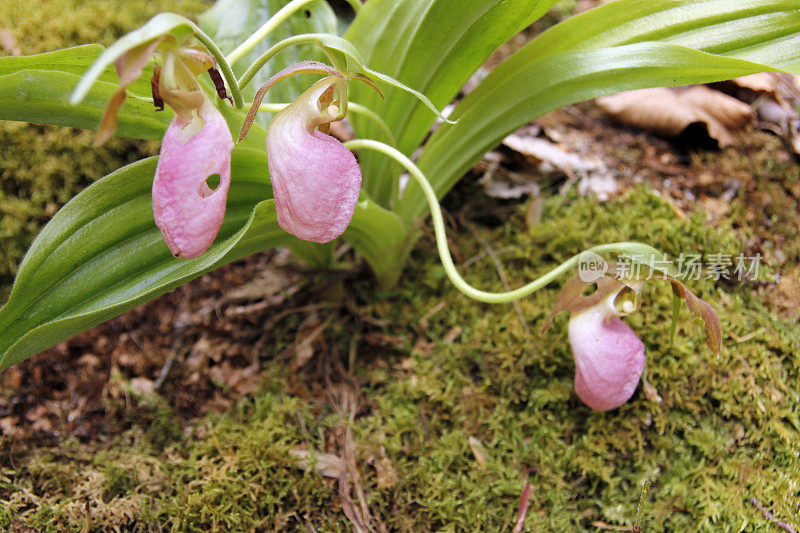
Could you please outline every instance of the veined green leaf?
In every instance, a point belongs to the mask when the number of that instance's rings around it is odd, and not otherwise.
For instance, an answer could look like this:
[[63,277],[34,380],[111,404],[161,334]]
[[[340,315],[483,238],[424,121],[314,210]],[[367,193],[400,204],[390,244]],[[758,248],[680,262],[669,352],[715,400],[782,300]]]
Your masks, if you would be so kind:
[[[363,54],[370,68],[393,77],[429,97],[434,107],[440,109],[452,100],[463,85],[496,48],[542,15],[554,4],[555,0],[388,0],[371,0],[362,9],[345,35]],[[393,88],[389,89],[383,102],[366,88],[354,88],[353,100],[373,109],[384,119],[397,138],[399,149],[409,156],[422,141],[436,117],[412,96]],[[380,154],[366,153],[361,162],[365,178],[365,186],[371,197],[381,205],[388,206],[399,173],[391,169],[389,161]],[[379,133],[366,121],[355,119],[354,125],[360,136],[375,138]]]
[[[89,129],[97,129],[107,102],[118,89],[117,85],[99,81],[89,91],[81,103],[72,106],[68,101],[69,93],[79,80],[79,76],[60,71],[30,70],[22,70],[0,76],[0,120],[10,120],[50,124]],[[117,115],[118,123],[117,134],[121,136],[155,140],[161,138],[172,116],[171,111],[157,112],[150,101],[132,96],[124,102]]]
[[[168,291],[202,274],[229,262],[278,245],[300,243],[294,237],[282,231],[278,225],[268,175],[266,153],[239,145],[233,150],[232,177],[225,218],[216,241],[202,257],[190,260],[173,258],[153,220],[151,189],[157,158],[150,158],[127,166],[99,180],[68,202],[38,235],[25,257],[6,305],[0,309],[0,371],[59,342]],[[353,221],[344,237],[373,264],[380,281],[394,274],[382,268],[383,263],[392,268],[398,259],[386,253],[404,254],[403,241],[407,233],[397,216],[366,200],[357,205]]]
[[37,237],[22,263],[8,302],[0,311],[0,369],[10,366],[54,344],[170,290],[201,274],[228,262],[270,247],[289,242],[292,238],[278,227],[266,171],[266,155],[259,151],[236,147],[232,162],[232,180],[225,219],[217,239],[207,253],[195,260],[176,259],[170,253],[154,223],[150,193],[157,158],[150,158],[125,167],[91,185],[62,208]]
[[[542,114],[562,106],[610,93],[637,88],[711,82],[775,68],[800,70],[798,46],[785,46],[800,39],[800,0],[752,0],[740,2],[727,2],[720,0],[618,0],[601,8],[596,8],[554,27],[532,41],[499,66],[456,107],[453,117],[459,119],[459,124],[443,126],[431,137],[418,162],[441,197],[481,155],[499,143],[505,135]],[[411,183],[397,211],[404,217],[416,218],[425,212],[421,191]],[[724,56],[687,48],[695,45]],[[765,63],[744,62],[744,59],[763,58]],[[647,39],[659,39],[665,42],[651,42]]]
[[[573,103],[624,90],[666,85],[679,85],[716,81],[767,70],[765,66],[744,61],[705,53],[665,43],[640,43],[596,50],[561,53],[554,57],[546,57],[527,65],[501,85],[491,83],[477,89],[463,100],[454,113],[459,120],[458,124],[441,128],[432,136],[417,164],[428,177],[440,197],[446,193],[476,160],[520,126],[547,112]],[[427,210],[421,190],[410,183],[397,210],[405,219],[417,218]]]
[[[523,48],[519,53],[528,63],[539,57],[570,51],[603,48],[619,45],[650,41],[666,42],[716,54],[733,56],[770,65],[774,68],[792,70],[800,59],[800,0],[624,0],[609,3],[576,16],[552,27]],[[771,55],[756,55],[771,49]]]
[[[75,75],[82,76],[103,52],[105,48],[98,44],[88,44],[30,56],[12,56],[0,57],[0,76],[14,73],[23,70],[38,70],[63,72]],[[151,89],[149,80],[144,77],[132,84],[127,88],[128,93],[144,96],[150,96]],[[109,65],[98,77],[96,80],[113,84],[118,84],[118,77],[113,66]]]

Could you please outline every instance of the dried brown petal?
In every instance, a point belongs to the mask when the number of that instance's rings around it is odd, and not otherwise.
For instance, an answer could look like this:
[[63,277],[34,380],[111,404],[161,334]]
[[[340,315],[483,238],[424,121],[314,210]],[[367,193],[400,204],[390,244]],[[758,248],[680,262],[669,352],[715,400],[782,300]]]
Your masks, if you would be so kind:
[[711,350],[718,354],[721,350],[722,343],[721,336],[721,325],[717,313],[711,305],[699,298],[690,291],[680,282],[673,278],[668,278],[672,286],[675,295],[685,300],[687,306],[692,313],[702,318],[704,322],[706,331],[708,336],[707,343]]
[[[576,274],[565,283],[557,298],[552,311],[545,321],[542,331],[548,331],[556,314],[565,311],[575,314],[595,306],[607,296],[627,285],[619,280],[605,275],[590,283],[581,280]],[[583,294],[585,289],[593,284],[597,284],[597,290],[587,296]]]

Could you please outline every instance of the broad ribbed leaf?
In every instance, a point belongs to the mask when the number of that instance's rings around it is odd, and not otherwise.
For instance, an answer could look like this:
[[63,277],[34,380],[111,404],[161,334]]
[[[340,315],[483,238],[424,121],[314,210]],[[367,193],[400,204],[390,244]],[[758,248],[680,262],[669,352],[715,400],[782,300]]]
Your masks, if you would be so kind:
[[0,311],[0,369],[10,366],[52,345],[168,291],[205,272],[246,255],[291,241],[291,237],[278,227],[267,175],[266,155],[262,152],[240,147],[234,151],[232,166],[233,179],[229,192],[226,216],[216,241],[206,254],[194,260],[176,259],[171,255],[154,223],[150,192],[157,158],[150,158],[125,167],[98,181],[78,195],[62,208],[37,237],[22,263],[9,300]]
[[[50,52],[28,56],[12,56],[0,57],[0,76],[9,74],[24,70],[35,70],[56,71],[83,76],[105,50],[103,46],[98,44],[88,44]],[[143,76],[142,79],[136,81],[127,88],[127,93],[145,96],[151,96],[151,88],[148,76]],[[108,65],[98,76],[97,80],[113,84],[118,84],[118,77],[116,71],[112,65]]]
[[[94,84],[81,103],[74,105],[68,104],[68,96],[79,80],[79,76],[56,70],[21,70],[0,76],[0,120],[10,120],[49,124],[88,129],[97,129],[107,102],[118,89],[118,85],[99,81]],[[116,134],[120,136],[154,140],[161,138],[172,117],[171,111],[157,112],[151,102],[131,95],[117,113],[118,123]]]
[[[637,88],[711,82],[774,68],[800,71],[800,0],[756,0],[737,2],[718,0],[618,0],[606,6],[592,10],[553,28],[528,44],[498,67],[456,107],[452,117],[459,119],[459,124],[442,126],[430,139],[418,162],[441,197],[482,154],[498,144],[504,136],[524,124],[553,109],[606,94]],[[404,195],[398,211],[404,218],[416,218],[426,211],[420,189],[412,182]],[[761,58],[765,63],[752,63],[737,58]],[[715,55],[687,47],[694,46],[725,55]],[[665,42],[648,42],[650,38]]]
[[[216,241],[207,252],[197,259],[177,259],[172,256],[153,220],[151,189],[157,158],[150,158],[127,166],[97,181],[65,205],[39,234],[23,260],[8,302],[0,311],[0,371],[59,342],[166,292],[208,271],[245,256],[282,244],[297,244],[301,242],[281,230],[277,222],[264,151],[237,146],[232,157],[232,179],[225,218]],[[407,232],[396,215],[366,200],[359,202],[345,237],[374,267],[380,281],[395,275],[382,266],[393,267],[405,253],[404,245]]]
[[[554,0],[381,0],[372,0],[365,5],[345,35],[365,57],[367,65],[374,70],[387,74],[428,96],[436,107],[441,108],[450,101],[469,78],[496,48],[541,16],[554,4]],[[381,100],[366,89],[354,87],[354,100],[375,110],[386,122],[398,140],[398,148],[409,156],[422,141],[436,117],[413,97],[395,88],[387,87],[385,100]],[[399,173],[390,170],[386,158],[380,154],[368,153],[361,158],[365,179],[365,186],[371,197],[381,205],[388,206]],[[359,136],[378,139],[379,133],[364,121],[354,120]]]
[[[287,4],[285,0],[218,0],[213,7],[199,17],[201,27],[217,44],[224,54],[228,54],[244,41],[275,13]],[[337,29],[336,17],[328,4],[323,0],[315,0],[293,15],[232,67],[235,73],[239,78],[257,58],[274,44],[293,35],[305,33],[336,33]],[[256,90],[267,81],[272,73],[303,60],[324,60],[324,56],[317,47],[306,45],[285,50],[266,65],[244,92],[246,99],[252,100]],[[310,86],[310,78],[302,76],[285,80],[268,92],[265,102],[290,102]]]
[[409,237],[409,227],[394,213],[383,208],[370,199],[361,198],[348,228],[343,235],[344,239],[353,246],[356,251],[361,254],[371,267],[381,287],[389,287],[395,285],[401,272],[397,265],[402,263],[408,252],[408,246],[411,241]]

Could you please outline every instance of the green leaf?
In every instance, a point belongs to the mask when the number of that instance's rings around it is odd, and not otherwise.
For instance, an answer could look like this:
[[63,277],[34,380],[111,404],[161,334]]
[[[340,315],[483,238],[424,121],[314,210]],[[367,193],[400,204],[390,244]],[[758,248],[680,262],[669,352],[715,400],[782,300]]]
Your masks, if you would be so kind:
[[[195,259],[176,259],[170,253],[154,221],[150,191],[157,161],[154,157],[127,166],[99,180],[68,202],[53,218],[37,237],[25,257],[6,305],[0,309],[0,371],[57,343],[169,291],[202,274],[234,260],[279,245],[297,245],[302,243],[278,227],[269,179],[265,152],[238,145],[234,150],[232,160],[232,177],[225,218],[216,241],[206,253]],[[379,280],[394,283],[392,267],[397,264],[397,255],[404,256],[406,231],[397,216],[364,199],[358,204],[350,227],[344,236],[374,267]]]
[[292,238],[278,227],[273,202],[266,177],[266,155],[259,151],[238,147],[234,151],[227,211],[219,236],[207,253],[196,259],[189,260],[173,258],[153,221],[150,191],[157,158],[150,158],[125,167],[94,183],[63,207],[37,237],[22,263],[8,302],[0,311],[0,369],[6,368],[48,347],[170,290],[218,266],[264,249],[289,242]]
[[[218,0],[213,7],[199,17],[201,27],[217,44],[224,54],[228,54],[244,41],[285,4],[285,0]],[[274,31],[234,66],[234,72],[238,78],[246,71],[247,67],[274,44],[293,35],[305,33],[336,33],[337,27],[336,17],[329,5],[323,0],[318,0],[309,4],[289,18],[287,22]],[[324,56],[318,48],[313,46],[302,46],[284,51],[277,57],[271,60],[265,68],[255,76],[253,85],[245,92],[246,98],[252,100],[256,89],[265,83],[274,72],[303,60],[324,60]],[[313,83],[312,78],[301,76],[286,80],[269,92],[266,102],[288,102],[293,100]]]
[[[496,48],[542,15],[554,4],[555,0],[411,0],[371,0],[362,9],[345,35],[363,54],[369,67],[396,79],[428,96],[435,108],[441,108],[452,100],[463,85]],[[386,122],[397,138],[399,149],[409,156],[422,141],[436,117],[412,96],[390,87],[383,102],[368,89],[354,87],[353,100],[375,110]],[[388,206],[399,174],[381,154],[369,153],[363,156],[361,162],[367,193],[381,205]],[[360,137],[376,138],[379,134],[372,125],[357,119],[353,122]]]
[[778,69],[796,70],[800,55],[797,45],[800,41],[800,3],[796,0],[750,0],[733,2],[729,0],[618,0],[571,18],[551,28],[526,46],[519,53],[528,63],[540,57],[551,56],[562,52],[595,49],[640,42],[657,41],[680,45],[714,54],[727,55],[766,64]]
[[390,287],[395,285],[401,273],[401,266],[409,250],[409,245],[412,241],[409,237],[409,228],[396,214],[383,208],[368,198],[362,190],[362,195],[350,224],[343,235],[344,239],[351,244],[356,251],[363,256],[372,269],[381,287]]
[[[457,106],[452,116],[460,120],[458,125],[440,127],[427,144],[418,162],[441,197],[482,154],[499,144],[503,137],[520,126],[553,109],[606,94],[637,88],[711,82],[775,68],[800,70],[800,48],[796,44],[800,38],[800,6],[797,0],[753,0],[746,2],[729,2],[722,0],[617,0],[606,6],[594,9],[556,26],[532,41],[499,66]],[[421,192],[412,182],[397,211],[405,218],[417,218],[426,211]],[[762,64],[739,60],[759,57],[769,61]],[[693,50],[687,46],[699,46],[705,51]]]
[[196,27],[193,23],[184,17],[173,13],[160,13],[149,20],[144,26],[127,34],[118,40],[105,50],[80,80],[70,97],[70,103],[77,104],[86,96],[92,86],[114,61],[130,50],[164,35],[170,36],[177,45],[193,34]]
[[[21,70],[0,76],[0,120],[9,120],[42,123],[88,129],[96,129],[99,124],[107,102],[118,88],[115,84],[96,82],[80,104],[74,105],[68,103],[69,93],[78,81],[80,76],[59,71],[31,70]],[[172,116],[171,112],[157,112],[151,102],[131,95],[119,109],[117,134],[121,136],[155,140],[161,138]]]
[[[0,76],[10,74],[24,70],[38,70],[63,72],[79,76],[84,74],[104,51],[104,47],[98,44],[88,44],[30,56],[12,56],[0,57]],[[129,93],[144,96],[151,96],[150,80],[142,78],[130,85],[127,90]],[[114,67],[110,65],[100,74],[96,80],[113,84],[118,84],[118,77]]]

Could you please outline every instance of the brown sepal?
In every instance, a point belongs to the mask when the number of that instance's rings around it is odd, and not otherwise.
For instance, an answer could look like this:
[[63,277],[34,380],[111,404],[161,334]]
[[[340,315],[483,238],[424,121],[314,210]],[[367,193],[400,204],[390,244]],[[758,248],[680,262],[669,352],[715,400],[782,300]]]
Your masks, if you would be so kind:
[[672,286],[674,294],[685,301],[689,311],[703,319],[708,337],[707,342],[710,349],[715,353],[720,353],[722,344],[721,333],[721,325],[717,314],[712,306],[692,293],[680,282],[672,278],[668,278]]
[[153,99],[154,105],[159,111],[163,111],[165,108],[165,104],[163,99],[161,96],[159,87],[160,83],[161,67],[158,65],[154,65],[154,72],[151,78],[151,91]]
[[[605,275],[590,283],[585,282],[576,274],[565,283],[557,298],[552,311],[546,319],[542,329],[543,333],[547,331],[552,324],[554,316],[562,311],[566,311],[575,314],[595,306],[610,294],[628,285],[618,279]],[[585,297],[583,293],[586,287],[597,284],[597,290]]]
[[207,71],[215,87],[217,94],[220,99],[227,99],[233,106],[233,99],[228,95],[223,78],[217,69],[212,67]]
[[125,90],[121,88],[114,93],[108,103],[104,111],[101,121],[94,139],[93,144],[96,148],[100,146],[110,139],[113,135],[117,125],[117,112],[119,108],[124,102],[126,98]]

